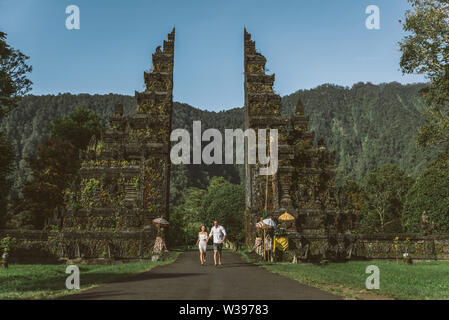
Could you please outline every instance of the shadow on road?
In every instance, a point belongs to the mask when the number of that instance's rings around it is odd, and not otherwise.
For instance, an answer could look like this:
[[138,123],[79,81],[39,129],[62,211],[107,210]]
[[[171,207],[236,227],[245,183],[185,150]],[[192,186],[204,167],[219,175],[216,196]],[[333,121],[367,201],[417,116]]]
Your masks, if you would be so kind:
[[113,283],[117,283],[134,281],[151,280],[160,279],[181,278],[196,276],[204,276],[204,274],[200,273],[162,273],[158,272],[158,273],[145,272],[140,274],[129,277],[119,280],[113,282]]

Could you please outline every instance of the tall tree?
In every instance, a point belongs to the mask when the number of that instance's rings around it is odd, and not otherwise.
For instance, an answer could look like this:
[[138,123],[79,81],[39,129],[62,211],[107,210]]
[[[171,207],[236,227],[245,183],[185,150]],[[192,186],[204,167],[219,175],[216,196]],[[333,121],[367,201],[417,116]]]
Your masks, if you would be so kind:
[[101,134],[105,127],[102,123],[102,118],[92,110],[81,108],[83,107],[78,107],[68,116],[62,116],[54,119],[50,127],[50,136],[55,139],[59,139],[70,142],[77,150],[86,148],[92,136],[95,135],[98,141],[101,135]]
[[207,194],[203,197],[202,201],[201,220],[209,226],[212,225],[214,219],[217,219],[219,223],[225,227],[229,235],[227,239],[237,242],[242,242],[244,235],[244,227],[245,191],[243,185],[231,184],[222,177],[213,177],[210,182],[207,190]]
[[432,162],[430,166],[423,171],[407,194],[406,200],[402,214],[402,219],[405,230],[409,232],[420,232],[430,234],[449,233],[449,148]]
[[19,227],[41,229],[46,225],[48,220],[52,215],[55,209],[64,205],[64,198],[63,191],[70,186],[70,182],[74,179],[78,166],[74,160],[78,155],[78,151],[70,142],[59,139],[45,138],[42,144],[38,145],[36,153],[27,158],[28,167],[31,171],[31,180],[22,186],[22,192],[23,198],[19,202],[15,209],[17,214],[13,219]]
[[11,48],[6,42],[6,33],[0,31],[0,121],[4,118],[6,114],[18,106],[18,103],[21,97],[31,90],[32,82],[27,77],[27,73],[32,72],[32,67],[26,64],[26,60],[30,58],[18,50]]
[[372,233],[379,232],[400,232],[402,228],[401,225],[401,211],[408,191],[413,184],[414,180],[406,175],[401,169],[394,165],[385,165],[380,168],[370,171],[365,177],[362,182],[363,193],[362,210],[362,228],[364,232]]
[[205,190],[193,187],[189,187],[184,191],[179,206],[170,206],[170,226],[168,236],[168,245],[192,245],[195,243],[200,227],[203,222],[200,216],[201,206],[202,200],[206,192]]
[[212,200],[209,206],[204,208],[207,219],[207,222],[210,226],[215,218],[219,223],[225,227],[228,235],[227,239],[234,242],[242,243],[244,238],[244,221],[245,199],[245,193],[244,186],[228,183],[212,190]]
[[[6,34],[0,31],[0,123],[7,113],[17,107],[20,98],[30,90],[32,82],[27,77],[27,73],[31,72],[32,68],[26,64],[27,57],[18,50],[12,48],[6,42]],[[4,133],[0,131],[0,228],[4,227],[6,218],[7,205],[7,201],[12,183],[10,176],[13,170],[14,153]]]
[[417,145],[424,146],[443,144],[449,143],[449,5],[447,0],[408,0],[413,8],[406,12],[406,19],[403,29],[409,33],[399,44],[402,55],[400,63],[401,68],[404,73],[414,73],[423,74],[431,80],[429,86],[422,90],[422,94],[429,107],[424,113],[425,123],[421,128],[417,137]]
[[50,137],[45,139],[42,143],[38,145],[36,153],[27,158],[28,167],[31,171],[31,180],[24,184],[22,191],[23,197],[16,206],[16,220],[19,226],[30,225],[35,228],[43,228],[56,208],[62,208],[64,204],[64,197],[63,193],[72,183],[76,178],[80,167],[79,156],[79,150],[87,147],[90,139],[93,135],[100,137],[104,127],[99,116],[92,111],[77,107],[71,115],[56,118],[49,129]]
[[12,149],[9,143],[4,135],[0,133],[0,229],[5,227],[6,215],[7,215],[8,197],[12,183],[10,175],[13,170],[13,166],[14,154]]

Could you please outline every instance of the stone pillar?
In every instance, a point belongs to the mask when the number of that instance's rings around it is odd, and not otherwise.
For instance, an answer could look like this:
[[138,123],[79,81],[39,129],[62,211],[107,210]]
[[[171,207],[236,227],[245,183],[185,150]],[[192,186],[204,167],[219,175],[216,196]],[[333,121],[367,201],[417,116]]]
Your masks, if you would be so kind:
[[[269,129],[278,129],[278,154],[279,162],[284,161],[288,161],[291,156],[286,140],[286,129],[288,124],[287,120],[281,117],[281,97],[273,91],[273,87],[275,75],[269,75],[265,73],[266,58],[256,50],[255,42],[251,39],[251,35],[244,29],[244,73],[245,109],[244,107],[245,121],[245,129],[251,128],[257,131],[259,129],[267,129],[267,136],[269,133]],[[288,175],[289,169],[281,167],[278,162],[278,171],[274,174],[267,177],[259,174],[260,163],[250,164],[247,159],[248,149],[245,149],[246,197],[246,208],[252,218],[245,221],[250,221],[251,225],[245,228],[253,230],[251,234],[251,238],[247,239],[247,243],[254,243],[255,228],[255,224],[260,218],[265,208],[266,200],[268,204],[267,209],[270,215],[275,217],[279,215],[279,209],[285,205],[289,206],[289,183]],[[288,177],[283,177],[281,172],[286,172]],[[282,193],[283,197],[279,197]]]

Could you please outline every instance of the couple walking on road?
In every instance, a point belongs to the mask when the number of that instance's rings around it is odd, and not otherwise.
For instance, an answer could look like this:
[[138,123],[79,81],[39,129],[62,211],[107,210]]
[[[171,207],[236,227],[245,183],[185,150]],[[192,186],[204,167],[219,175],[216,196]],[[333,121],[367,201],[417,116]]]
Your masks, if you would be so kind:
[[200,253],[200,257],[201,265],[204,266],[206,265],[206,259],[207,244],[210,238],[213,237],[214,262],[214,266],[217,267],[217,255],[218,257],[218,266],[222,266],[222,249],[224,241],[226,238],[226,232],[223,226],[219,225],[216,219],[214,221],[214,225],[211,229],[209,235],[206,230],[207,230],[206,226],[204,225],[201,226],[201,230],[198,235],[198,239],[195,245],[198,245]]

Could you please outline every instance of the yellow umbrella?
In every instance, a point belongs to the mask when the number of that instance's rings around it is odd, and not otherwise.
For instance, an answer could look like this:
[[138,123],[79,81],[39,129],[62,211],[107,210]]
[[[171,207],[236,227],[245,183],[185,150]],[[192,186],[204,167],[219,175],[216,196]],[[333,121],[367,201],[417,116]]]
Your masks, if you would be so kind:
[[295,217],[290,214],[287,211],[284,213],[280,216],[279,216],[278,220],[281,221],[294,221],[295,219]]
[[275,237],[274,240],[273,251],[274,253],[276,249],[283,251],[284,251],[288,250],[289,246],[288,238],[282,237]]

